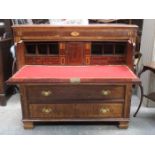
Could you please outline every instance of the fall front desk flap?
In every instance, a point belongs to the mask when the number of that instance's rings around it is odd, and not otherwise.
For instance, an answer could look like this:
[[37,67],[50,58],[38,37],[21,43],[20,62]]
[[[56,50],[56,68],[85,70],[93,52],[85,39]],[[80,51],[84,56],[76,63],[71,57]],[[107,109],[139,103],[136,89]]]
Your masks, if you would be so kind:
[[116,82],[139,83],[140,79],[125,65],[106,65],[98,66],[100,65],[94,66],[57,66],[29,65],[25,65],[10,78],[7,82],[8,84],[33,83],[88,83],[109,82]]

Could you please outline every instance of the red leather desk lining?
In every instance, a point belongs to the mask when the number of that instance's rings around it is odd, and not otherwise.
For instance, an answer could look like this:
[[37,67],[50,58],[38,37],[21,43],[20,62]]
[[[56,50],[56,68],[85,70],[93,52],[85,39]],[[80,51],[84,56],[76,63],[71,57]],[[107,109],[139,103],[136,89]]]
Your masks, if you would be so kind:
[[47,66],[31,65],[27,65],[22,68],[11,78],[10,78],[8,82],[14,82],[18,83],[23,82],[70,82],[70,79],[80,79],[80,82],[100,82],[106,80],[108,81],[113,80],[121,81],[136,82],[140,80],[137,77],[127,66],[123,65],[113,65],[93,66]]

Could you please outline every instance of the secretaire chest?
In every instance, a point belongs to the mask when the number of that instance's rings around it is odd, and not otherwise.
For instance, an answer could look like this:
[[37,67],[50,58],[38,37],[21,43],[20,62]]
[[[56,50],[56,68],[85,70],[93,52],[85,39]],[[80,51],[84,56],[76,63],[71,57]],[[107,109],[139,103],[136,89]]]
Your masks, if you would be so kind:
[[9,79],[8,83],[16,83],[20,85],[20,91],[24,128],[32,128],[34,122],[87,121],[114,121],[118,122],[120,128],[124,128],[128,127],[130,112],[131,92],[133,83],[139,83],[140,81],[132,71],[133,61],[133,54],[137,32],[137,27],[129,25],[97,25],[75,26],[38,26],[17,26],[13,27],[15,39],[17,46],[17,56],[18,72],[13,77]]

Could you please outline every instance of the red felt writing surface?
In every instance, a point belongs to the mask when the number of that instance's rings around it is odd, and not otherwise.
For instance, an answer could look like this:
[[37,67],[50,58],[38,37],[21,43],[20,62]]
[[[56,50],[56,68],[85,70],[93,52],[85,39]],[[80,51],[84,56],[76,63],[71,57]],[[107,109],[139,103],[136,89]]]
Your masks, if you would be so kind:
[[137,81],[138,79],[137,77],[127,66],[123,65],[114,65],[94,66],[50,66],[26,65],[17,72],[10,80],[10,81],[15,82],[25,81],[42,82],[40,81],[47,82],[44,80],[54,80],[64,82],[73,78],[79,78],[81,82],[82,81],[89,82],[87,81],[93,82],[93,80],[97,81],[98,80],[118,80],[122,81],[123,79],[131,81]]

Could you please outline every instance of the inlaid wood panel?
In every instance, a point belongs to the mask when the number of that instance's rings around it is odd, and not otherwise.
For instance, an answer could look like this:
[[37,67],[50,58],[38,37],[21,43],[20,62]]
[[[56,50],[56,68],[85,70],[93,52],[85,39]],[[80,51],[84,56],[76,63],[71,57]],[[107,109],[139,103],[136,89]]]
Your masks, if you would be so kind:
[[60,64],[59,57],[60,56],[25,56],[25,63],[28,65],[56,65]]
[[65,62],[69,65],[79,65],[83,64],[84,54],[84,44],[81,42],[69,42],[67,43],[66,44],[66,61],[68,62]]
[[126,57],[124,56],[91,56],[90,63],[92,65],[96,65],[94,64],[101,65],[106,65],[110,64],[113,65],[117,65],[126,64]]

